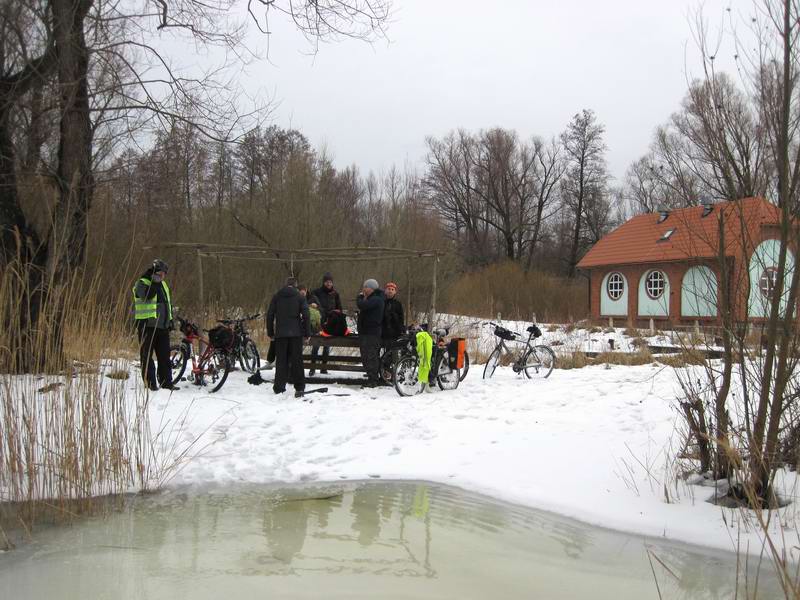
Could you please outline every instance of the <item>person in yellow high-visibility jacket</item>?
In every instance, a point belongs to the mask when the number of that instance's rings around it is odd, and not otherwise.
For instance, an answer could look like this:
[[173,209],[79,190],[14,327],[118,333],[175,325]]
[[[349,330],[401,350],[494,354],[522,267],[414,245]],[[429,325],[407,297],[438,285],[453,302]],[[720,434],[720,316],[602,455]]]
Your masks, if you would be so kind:
[[[174,390],[178,388],[172,384],[169,331],[173,328],[173,317],[170,288],[166,281],[167,265],[164,261],[156,259],[137,281],[132,290],[133,296],[133,313],[139,339],[142,376],[149,389],[154,391],[160,388]],[[156,368],[152,359],[152,352],[155,351],[158,366],[156,378]]]

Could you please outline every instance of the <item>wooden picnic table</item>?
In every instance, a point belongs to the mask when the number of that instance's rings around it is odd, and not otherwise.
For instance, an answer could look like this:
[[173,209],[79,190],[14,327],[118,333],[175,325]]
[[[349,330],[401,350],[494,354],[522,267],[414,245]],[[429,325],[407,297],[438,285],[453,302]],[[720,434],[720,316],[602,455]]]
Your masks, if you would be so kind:
[[[305,369],[310,369],[334,371],[367,372],[362,364],[360,354],[336,354],[332,353],[327,357],[325,365],[322,361],[322,351],[319,352],[316,361],[312,363],[312,354],[304,351],[303,360]],[[310,337],[308,343],[304,343],[304,349],[316,346],[323,348],[343,348],[360,349],[360,341],[358,335],[338,336],[332,337],[316,335]]]

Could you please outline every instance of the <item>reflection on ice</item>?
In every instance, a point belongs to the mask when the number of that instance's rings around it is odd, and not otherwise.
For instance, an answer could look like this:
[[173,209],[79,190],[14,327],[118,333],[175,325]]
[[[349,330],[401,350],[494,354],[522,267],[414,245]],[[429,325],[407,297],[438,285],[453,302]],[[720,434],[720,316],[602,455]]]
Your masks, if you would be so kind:
[[[34,542],[0,558],[0,590],[14,590],[13,598],[164,598],[323,597],[626,598],[657,597],[646,547],[669,569],[653,560],[663,598],[733,598],[736,567],[734,556],[594,528],[556,516],[511,505],[449,487],[419,482],[370,482],[286,488],[250,485],[233,488],[185,489],[132,499],[121,513],[39,533]],[[770,598],[777,588],[767,565],[759,576],[760,595]]]

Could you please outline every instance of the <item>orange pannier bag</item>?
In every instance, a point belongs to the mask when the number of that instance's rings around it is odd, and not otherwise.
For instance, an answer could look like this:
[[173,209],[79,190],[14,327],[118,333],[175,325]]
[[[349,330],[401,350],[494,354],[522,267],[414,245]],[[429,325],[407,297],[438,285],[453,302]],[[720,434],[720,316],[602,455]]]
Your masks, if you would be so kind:
[[463,338],[452,338],[448,346],[448,348],[450,359],[450,367],[461,369],[464,367],[464,357],[466,349],[466,340]]

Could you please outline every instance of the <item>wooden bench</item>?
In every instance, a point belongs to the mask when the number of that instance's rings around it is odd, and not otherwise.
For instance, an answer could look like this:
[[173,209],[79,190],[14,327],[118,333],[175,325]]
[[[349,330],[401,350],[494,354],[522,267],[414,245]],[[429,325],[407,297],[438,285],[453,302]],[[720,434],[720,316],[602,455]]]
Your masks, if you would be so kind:
[[[305,371],[313,368],[318,372],[322,369],[329,371],[367,373],[361,362],[360,353],[354,354],[337,354],[332,351],[323,365],[322,358],[322,348],[339,348],[360,349],[359,337],[355,335],[336,337],[328,337],[316,335],[310,338],[308,343],[304,344],[304,348],[309,348],[307,353],[304,349],[303,359]],[[358,382],[358,378],[312,377],[307,376],[307,381],[325,383],[345,382],[349,383]],[[321,347],[315,360],[312,364],[312,355],[309,349],[314,346]]]

